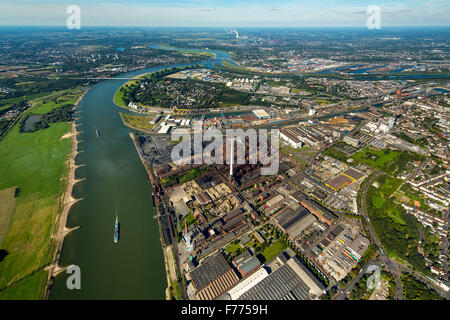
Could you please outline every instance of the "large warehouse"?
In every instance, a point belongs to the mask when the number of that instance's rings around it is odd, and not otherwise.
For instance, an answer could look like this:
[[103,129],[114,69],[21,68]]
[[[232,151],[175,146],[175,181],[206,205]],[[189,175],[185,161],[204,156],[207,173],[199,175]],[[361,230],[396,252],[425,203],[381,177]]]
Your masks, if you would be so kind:
[[303,144],[303,142],[296,136],[286,129],[287,130],[280,130],[279,132],[280,138],[287,142],[288,143],[294,148],[301,148]]
[[266,111],[263,109],[257,109],[259,110],[254,110],[252,111],[256,116],[258,119],[264,119],[271,118],[271,115]]
[[238,300],[307,300],[318,299],[324,292],[325,287],[315,277],[296,257],[293,257],[280,267],[254,285],[249,285],[247,290],[239,296]]
[[236,300],[246,292],[248,291],[259,283],[269,275],[266,269],[262,268],[259,269],[259,270],[254,273],[250,276],[243,280],[229,291],[228,292],[229,298],[232,300]]
[[326,185],[336,191],[349,184],[360,180],[364,177],[364,174],[359,171],[351,167],[346,170],[337,176],[326,183]]
[[294,210],[290,208],[286,209],[280,213],[274,218],[278,225],[282,231],[288,233],[291,238],[294,239],[299,236],[302,232],[304,230],[318,219],[302,206],[298,206],[300,207]]
[[319,204],[313,201],[306,199],[305,199],[300,202],[302,206],[306,208],[313,214],[321,221],[327,223],[325,224],[331,225],[338,217],[331,212],[327,209]]
[[214,299],[226,291],[238,282],[239,280],[237,275],[227,262],[221,253],[218,252],[205,258],[201,265],[190,272],[190,276],[195,289],[196,289],[198,299],[203,300],[210,300]]

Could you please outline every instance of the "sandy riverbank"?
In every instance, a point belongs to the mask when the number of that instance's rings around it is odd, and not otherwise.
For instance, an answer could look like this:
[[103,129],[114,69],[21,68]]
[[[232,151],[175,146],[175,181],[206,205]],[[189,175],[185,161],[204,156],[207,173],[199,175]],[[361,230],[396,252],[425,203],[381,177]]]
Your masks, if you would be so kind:
[[[70,157],[68,160],[68,165],[69,169],[67,177],[67,183],[66,190],[61,198],[63,208],[55,223],[54,232],[52,236],[55,242],[55,251],[53,257],[52,263],[46,268],[49,272],[47,286],[45,292],[45,299],[48,299],[53,278],[60,272],[65,270],[65,268],[61,268],[58,264],[60,257],[65,236],[79,227],[67,228],[67,222],[69,211],[73,204],[81,200],[73,198],[72,193],[74,185],[80,181],[75,178],[75,172],[78,167],[75,162],[75,159],[78,153],[78,141],[77,137],[78,131],[77,132],[75,121],[72,121],[72,126],[71,131],[63,135],[60,139],[65,139],[72,138],[72,147]],[[75,104],[77,109],[79,103],[84,97],[87,92],[86,90],[78,99]]]

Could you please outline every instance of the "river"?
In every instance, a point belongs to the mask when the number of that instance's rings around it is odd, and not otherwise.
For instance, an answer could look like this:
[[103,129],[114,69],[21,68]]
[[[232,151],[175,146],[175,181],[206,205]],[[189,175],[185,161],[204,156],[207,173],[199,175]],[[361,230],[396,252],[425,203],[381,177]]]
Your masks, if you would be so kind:
[[[73,197],[83,199],[71,208],[68,219],[68,227],[79,226],[81,227],[67,236],[64,242],[60,265],[78,265],[81,271],[81,290],[69,290],[66,285],[69,274],[62,273],[56,277],[49,299],[165,299],[165,290],[167,283],[157,220],[153,219],[155,211],[152,207],[152,185],[147,181],[146,172],[133,143],[129,136],[130,129],[123,124],[119,114],[123,109],[116,106],[112,100],[117,89],[128,80],[111,79],[96,83],[80,102],[76,114],[81,118],[76,121],[79,134],[79,153],[76,158],[76,165],[86,165],[77,169],[75,178],[86,179],[74,186]],[[191,65],[179,64],[151,68],[121,75],[116,78],[127,78],[167,68]],[[217,57],[200,63],[211,66],[215,63],[219,64],[230,56],[223,52],[215,52]],[[116,213],[120,221],[120,240],[116,245],[113,241],[114,225]],[[98,127],[100,138],[95,134]]]
[[[165,290],[167,283],[157,220],[153,219],[155,211],[152,207],[152,186],[147,180],[145,171],[132,141],[129,136],[130,129],[123,124],[118,112],[125,110],[116,106],[112,100],[116,90],[128,80],[124,79],[167,68],[193,65],[191,64],[177,64],[150,68],[117,76],[122,79],[112,79],[99,82],[82,99],[77,110],[77,115],[81,118],[76,121],[79,134],[79,153],[76,159],[77,165],[86,165],[77,169],[76,178],[85,180],[75,185],[73,193],[74,198],[84,198],[71,208],[68,219],[68,227],[80,226],[80,228],[67,236],[64,242],[60,265],[78,265],[81,270],[81,290],[69,290],[66,285],[68,274],[62,273],[56,277],[49,299],[165,299]],[[228,53],[218,51],[204,50],[215,53],[216,57],[200,63],[213,69],[214,64],[221,65],[224,60],[232,62]],[[113,241],[114,223],[117,214],[120,221],[120,240],[116,245]],[[101,133],[99,138],[96,134],[96,128]]]

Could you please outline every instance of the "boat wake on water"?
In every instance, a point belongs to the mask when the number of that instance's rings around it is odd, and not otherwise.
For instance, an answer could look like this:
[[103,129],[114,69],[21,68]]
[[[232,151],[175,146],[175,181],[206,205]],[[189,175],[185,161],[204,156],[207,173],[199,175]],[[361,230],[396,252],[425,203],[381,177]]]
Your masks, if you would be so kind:
[[114,229],[114,243],[118,243],[119,239],[120,227],[120,225],[117,214],[116,213],[116,217]]

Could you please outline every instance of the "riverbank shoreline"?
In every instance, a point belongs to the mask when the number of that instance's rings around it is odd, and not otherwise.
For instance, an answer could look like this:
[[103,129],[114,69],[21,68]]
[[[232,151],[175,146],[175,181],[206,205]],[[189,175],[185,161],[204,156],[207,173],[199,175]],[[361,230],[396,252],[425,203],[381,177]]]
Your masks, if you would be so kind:
[[[168,255],[167,251],[170,246],[165,246],[162,237],[162,231],[161,222],[158,217],[158,222],[161,245],[163,253],[164,261],[166,276],[167,283],[167,287],[165,291],[166,300],[171,300],[170,288],[174,277],[172,275],[173,272],[170,267],[170,263],[173,263]],[[150,182],[152,184],[153,190],[155,182],[154,178],[150,168],[145,160],[139,151],[138,143],[133,133],[130,132],[129,135],[135,146],[136,150],[145,169]],[[159,215],[159,200],[155,194],[154,203],[156,210],[157,218]]]
[[[79,226],[71,228],[67,228],[67,222],[69,213],[72,205],[83,199],[75,199],[72,195],[74,185],[83,180],[76,179],[75,174],[77,168],[82,165],[76,165],[75,159],[79,152],[78,149],[78,141],[77,136],[79,132],[77,130],[75,120],[71,121],[72,127],[70,131],[61,137],[60,140],[72,138],[72,144],[71,153],[68,162],[68,169],[66,189],[61,199],[62,201],[63,208],[54,225],[55,230],[52,236],[55,242],[55,250],[53,256],[52,263],[46,268],[48,271],[48,278],[46,288],[44,292],[44,299],[48,301],[53,281],[55,276],[66,269],[66,268],[59,266],[59,262],[65,237],[71,232],[79,228]],[[75,104],[75,109],[77,109],[80,102],[85,96],[89,90],[85,90],[85,92],[79,96]]]
[[119,112],[119,114],[124,125],[131,129],[145,133],[151,134],[154,133],[153,130],[148,129],[140,128],[133,126],[126,121],[125,120],[121,112]]
[[[157,71],[153,71],[145,73],[138,75],[135,76],[128,81],[117,89],[114,94],[112,100],[114,104],[118,107],[123,108],[129,111],[133,111],[133,110],[127,106],[123,106],[118,104],[116,101],[116,97],[117,97],[120,90],[122,88],[130,83],[130,82],[138,80],[140,78],[142,78],[152,74],[156,72],[161,71],[159,70]],[[134,112],[138,113],[147,114],[146,112],[138,112],[134,111]],[[162,69],[162,71],[164,70],[166,69]]]
[[[70,229],[66,226],[68,214],[71,208],[74,203],[73,201],[80,201],[72,197],[72,190],[74,186],[78,181],[75,180],[75,172],[76,168],[75,159],[77,152],[76,146],[78,142],[76,137],[77,133],[76,128],[73,127],[73,130],[67,134],[63,134],[64,138],[72,138],[73,142],[71,159],[69,161],[70,168],[68,174],[69,178],[67,182],[67,189],[64,196],[61,200],[61,208],[64,203],[64,208],[62,213],[57,218],[54,223],[55,226],[52,238],[56,240],[54,255],[53,259],[50,265],[49,265],[44,269],[49,272],[48,277],[48,281],[45,293],[45,299],[49,299],[50,296],[56,299],[62,297],[64,300],[69,295],[77,298],[81,294],[72,293],[67,291],[65,281],[66,276],[60,275],[63,277],[57,277],[57,275],[66,270],[67,266],[64,267],[59,265],[62,252],[63,243],[66,235],[75,229]],[[158,277],[158,281],[161,280],[161,282],[155,285],[162,285],[159,291],[153,295],[160,297],[159,299],[163,298],[164,295],[160,295],[164,289],[166,299],[172,299],[173,295],[171,294],[170,279],[170,260],[165,253],[164,249],[168,247],[167,246],[164,240],[161,225],[161,220],[162,218],[158,215],[154,216],[150,217],[145,217],[150,219],[154,218],[158,220],[159,237],[161,242],[159,245],[156,242],[155,246],[155,250],[157,246],[159,250],[162,250],[163,257],[165,261],[166,270],[166,281],[163,281],[162,277],[164,276],[164,267],[162,263],[160,264],[161,277]],[[115,103],[114,98],[115,95],[120,88],[115,87],[108,95],[97,95],[98,90],[93,90],[92,95],[89,99],[85,99],[85,103],[83,109],[84,111],[82,116],[85,117],[88,115],[92,114],[91,118],[101,113],[101,112],[96,110],[102,109],[102,107],[96,108],[97,106],[91,108],[90,106],[87,110],[87,105],[91,104],[95,104],[102,103],[102,99],[106,97],[111,97],[111,93],[113,95],[112,98],[106,98],[113,103],[110,105],[121,107],[121,106]],[[152,73],[163,70],[168,69],[167,67],[163,67],[160,69],[156,67],[149,72],[145,72],[145,71],[138,75],[134,75],[130,74],[130,78],[134,79],[139,78]],[[155,179],[152,175],[152,170],[146,167],[147,171],[149,174],[148,180],[154,183]],[[96,83],[96,87],[101,86],[105,90],[109,90],[109,82],[105,82],[103,86]],[[152,282],[146,282],[147,289],[152,290],[153,286]],[[134,203],[130,203],[128,208],[132,208],[137,211]],[[137,289],[139,291],[143,284],[135,283]],[[151,210],[153,212],[154,210],[158,214],[158,207],[155,200],[155,209]],[[69,252],[71,248],[72,243],[67,242],[68,250]],[[130,161],[135,160],[135,156],[126,158]],[[110,292],[105,291],[100,293],[104,295],[109,295]],[[86,185],[90,185],[92,180],[90,179],[86,183]],[[93,167],[96,165],[91,166],[87,167],[88,172]],[[92,198],[86,197],[86,201],[90,202]],[[123,125],[123,121],[119,117],[120,124]],[[141,290],[140,294],[149,294]],[[110,118],[112,120],[118,119],[115,116]],[[92,275],[96,273],[89,270],[85,272],[91,272]],[[108,112],[108,116],[111,113],[106,110],[102,111],[104,112]],[[85,290],[81,295],[86,295]],[[144,208],[141,209],[145,211],[148,207]],[[154,281],[151,277],[146,278]],[[146,261],[149,263],[153,263],[153,261]],[[143,161],[144,167],[147,164]],[[113,129],[111,129],[109,133],[112,133]],[[128,245],[125,241],[123,245]],[[141,157],[142,161],[142,155],[138,152]],[[85,196],[84,192],[81,197]],[[105,146],[102,150],[106,150]],[[130,220],[130,227],[132,224]],[[105,131],[109,131],[106,128]],[[89,163],[89,160],[85,160]],[[90,176],[96,176],[94,174]],[[156,185],[152,183],[154,187]],[[174,237],[173,233],[171,237]],[[177,259],[174,256],[173,259]],[[142,279],[138,280],[142,282]],[[99,148],[102,146],[100,144]],[[96,290],[99,288],[97,286]],[[157,194],[157,191],[154,192]],[[92,266],[94,268],[96,267]]]

